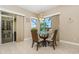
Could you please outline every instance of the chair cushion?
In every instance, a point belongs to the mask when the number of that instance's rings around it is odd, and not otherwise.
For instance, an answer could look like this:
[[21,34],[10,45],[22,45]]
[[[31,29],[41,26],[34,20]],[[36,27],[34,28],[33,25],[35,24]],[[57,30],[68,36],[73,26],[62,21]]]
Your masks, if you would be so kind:
[[53,34],[46,39],[47,40],[52,41],[52,40],[54,33],[51,33]]

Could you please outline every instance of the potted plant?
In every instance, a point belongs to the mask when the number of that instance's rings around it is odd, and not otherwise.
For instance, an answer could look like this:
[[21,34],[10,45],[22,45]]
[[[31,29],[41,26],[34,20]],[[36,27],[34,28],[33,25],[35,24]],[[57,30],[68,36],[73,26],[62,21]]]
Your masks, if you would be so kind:
[[36,40],[37,36],[37,29],[36,28],[32,28],[31,31],[32,39],[33,41],[37,41],[37,38]]
[[37,32],[37,29],[36,28],[32,28],[31,31],[32,32]]
[[36,28],[32,28],[31,31],[32,38],[34,38],[36,36],[37,30]]

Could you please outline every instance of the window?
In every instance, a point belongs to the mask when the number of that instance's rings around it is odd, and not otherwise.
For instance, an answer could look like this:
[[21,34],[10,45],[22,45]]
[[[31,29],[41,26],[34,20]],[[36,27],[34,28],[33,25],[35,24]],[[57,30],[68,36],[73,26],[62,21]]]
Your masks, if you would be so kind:
[[32,23],[31,27],[32,25],[32,28],[35,28],[37,25],[37,19],[33,18],[32,19],[31,25]]
[[46,28],[51,28],[52,26],[52,21],[50,17],[48,17],[44,19],[44,21],[46,24]]
[[[47,17],[45,18],[43,19],[45,20],[40,20],[40,30],[46,30],[46,28],[50,29],[52,26],[52,22],[51,17]],[[37,20],[39,19],[33,18],[32,19],[31,24],[32,28],[36,28],[37,26]]]
[[41,32],[45,32],[51,28],[52,26],[52,22],[51,17],[46,17],[48,18],[44,18],[44,20],[40,20],[40,30]]

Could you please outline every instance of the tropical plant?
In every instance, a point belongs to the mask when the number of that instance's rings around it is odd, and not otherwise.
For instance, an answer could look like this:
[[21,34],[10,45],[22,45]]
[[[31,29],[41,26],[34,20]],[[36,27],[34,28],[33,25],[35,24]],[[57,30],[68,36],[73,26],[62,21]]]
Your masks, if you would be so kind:
[[36,28],[32,28],[31,31],[32,32],[34,32],[38,30]]

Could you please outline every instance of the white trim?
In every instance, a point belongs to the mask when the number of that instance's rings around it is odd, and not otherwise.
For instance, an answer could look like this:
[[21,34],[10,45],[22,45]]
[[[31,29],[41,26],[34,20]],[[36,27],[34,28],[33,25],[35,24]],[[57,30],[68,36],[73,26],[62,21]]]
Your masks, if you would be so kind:
[[4,15],[0,15],[3,17],[7,17],[14,18],[12,16]]
[[24,40],[31,40],[33,38],[24,38]]
[[13,19],[13,42],[15,42],[14,39],[14,16]]
[[26,16],[24,14],[12,11],[4,8],[0,8],[0,10],[6,12],[19,15]]
[[0,47],[2,45],[0,42]]
[[0,45],[1,43],[2,38],[1,35],[2,35],[1,32],[1,10],[0,12]]
[[73,45],[79,46],[79,43],[71,42],[63,40],[60,40],[60,42]]
[[53,16],[61,14],[61,12],[58,12],[56,13],[45,16],[44,17],[44,18]]
[[37,19],[37,17],[30,17],[32,20],[32,18]]

